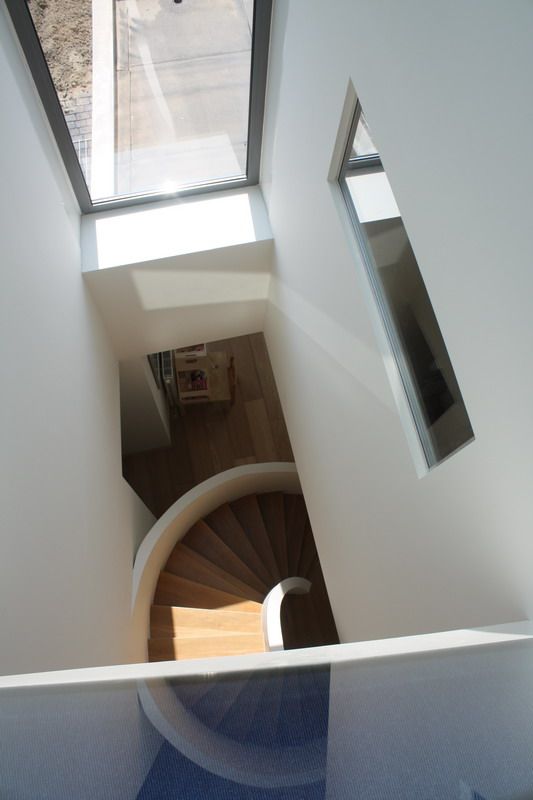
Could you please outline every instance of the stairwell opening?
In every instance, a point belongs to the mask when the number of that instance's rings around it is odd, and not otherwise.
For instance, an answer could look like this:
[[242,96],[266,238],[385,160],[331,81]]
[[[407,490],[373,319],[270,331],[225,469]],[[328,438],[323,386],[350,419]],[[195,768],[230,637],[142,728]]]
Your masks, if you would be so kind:
[[308,591],[304,594],[285,596],[281,605],[281,635],[283,649],[335,644],[339,642],[312,530],[303,495],[277,491],[258,494],[250,494],[223,504],[196,522],[175,545],[158,577],[150,613],[149,661],[160,661],[235,655],[263,652],[270,648],[264,629],[265,603],[272,590],[296,577],[306,579]]
[[[262,624],[263,601],[276,585],[289,578],[305,578],[312,584],[308,595],[287,595],[281,605],[280,619],[284,649],[339,643],[306,505],[302,494],[265,490],[237,498],[233,497],[198,520],[180,537],[154,581],[147,647],[149,660],[189,659],[260,652],[267,650]],[[130,380],[136,365],[121,365],[121,406],[123,417],[123,475],[158,520],[179,499],[206,481],[236,467],[257,464],[295,462],[263,333],[254,334],[176,349],[143,360],[141,380]],[[145,388],[147,369],[162,396],[168,421],[168,440],[151,447],[143,437],[150,428],[137,395]],[[150,413],[161,413],[157,398],[152,400]]]
[[[201,344],[196,359],[194,348],[188,348],[192,358],[179,358],[177,366],[175,348],[170,346],[165,355],[166,368],[171,368],[169,381],[160,375],[155,398],[154,393],[155,380],[146,358],[120,364],[123,467],[124,477],[157,519],[183,494],[206,479],[233,467],[247,464],[271,462],[293,462],[294,458],[263,333],[259,333]],[[229,389],[229,394],[219,391],[210,400],[209,389],[203,390],[201,374],[196,381],[198,399],[180,398],[179,373],[209,373],[208,379],[232,371],[225,384]],[[151,354],[151,362],[156,365],[158,354]],[[190,393],[183,391],[181,395],[194,394],[192,385]]]

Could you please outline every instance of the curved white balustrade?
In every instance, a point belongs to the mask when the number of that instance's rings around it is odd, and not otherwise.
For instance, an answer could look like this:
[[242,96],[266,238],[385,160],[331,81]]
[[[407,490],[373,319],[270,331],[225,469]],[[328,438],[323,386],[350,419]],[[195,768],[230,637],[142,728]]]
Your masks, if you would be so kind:
[[281,581],[270,591],[263,601],[262,614],[262,625],[265,642],[266,651],[277,651],[284,650],[283,637],[281,623],[281,607],[284,597],[288,594],[305,594],[309,592],[311,587],[311,582],[305,578],[297,577],[291,577]]
[[257,494],[278,491],[298,494],[301,490],[295,464],[291,462],[272,462],[244,465],[220,473],[199,484],[176,501],[153,526],[139,547],[133,568],[132,605],[132,628],[134,639],[135,656],[139,660],[146,660],[149,635],[150,608],[159,576],[175,545],[195,523],[224,503],[232,501],[249,494]]
[[[286,752],[262,747],[256,744],[233,741],[210,729],[182,704],[166,681],[145,683],[142,679],[138,683],[139,699],[146,715],[162,736],[190,759],[204,768],[227,779],[262,788],[300,786],[324,779],[324,741],[313,741],[289,748]],[[247,495],[276,491],[300,493],[300,486],[295,464],[281,462],[247,465],[232,469],[204,481],[174,503],[152,528],[139,548],[133,571],[133,618],[140,651],[144,652],[149,635],[149,613],[159,575],[175,545],[195,523],[224,503]],[[312,583],[303,578],[294,577],[283,580],[273,588],[264,600],[262,618],[266,649],[272,651],[283,651],[283,644],[280,616],[281,605],[286,593],[308,593]],[[160,665],[145,665],[152,668]]]

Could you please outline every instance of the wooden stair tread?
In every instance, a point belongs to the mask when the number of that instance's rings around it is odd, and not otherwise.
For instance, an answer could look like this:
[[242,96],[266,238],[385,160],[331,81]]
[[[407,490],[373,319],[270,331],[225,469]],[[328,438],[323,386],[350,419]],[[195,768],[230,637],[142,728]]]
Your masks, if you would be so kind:
[[240,677],[232,680],[225,681],[223,693],[220,690],[220,685],[214,684],[212,691],[206,694],[199,702],[194,705],[192,712],[205,726],[211,730],[217,730],[220,724],[233,709],[249,679],[247,676]]
[[217,731],[221,734],[231,739],[239,741],[246,741],[249,733],[252,727],[257,708],[261,700],[262,694],[258,689],[254,682],[249,680],[241,680],[240,690],[231,706],[228,705],[225,715],[221,718],[217,727]]
[[294,746],[298,744],[300,737],[305,736],[303,725],[302,707],[301,705],[302,701],[297,672],[285,674],[282,686],[282,694],[280,706],[280,712],[275,730],[275,736],[285,740],[290,739]]
[[312,585],[309,595],[315,610],[316,617],[320,626],[325,644],[339,644],[339,638],[328,595],[319,559],[317,558],[312,569],[309,574],[309,579]]
[[184,631],[189,630],[194,632],[196,629],[211,630],[215,633],[226,633],[236,631],[243,633],[259,633],[262,629],[260,608],[256,613],[219,609],[215,610],[153,605],[151,609],[151,634],[153,638],[169,636],[173,637],[176,630]]
[[311,593],[310,595],[315,614],[319,624],[321,633],[321,645],[332,645],[339,644],[340,641],[335,622],[329,601],[325,604],[323,598],[318,598],[316,594]]
[[272,548],[272,544],[263,519],[256,495],[248,495],[230,503],[232,510],[242,527],[248,534],[253,545],[269,574],[270,579],[276,583],[281,580],[281,574]]
[[271,579],[268,572],[261,559],[228,503],[225,503],[204,519],[209,526],[219,537],[239,558],[249,569],[259,582],[259,586],[267,593],[271,587]]
[[298,568],[306,526],[308,519],[307,510],[302,495],[284,495],[284,501],[285,509],[288,570],[291,575],[298,575]]
[[233,548],[228,545],[224,539],[204,520],[200,520],[186,534],[181,543],[198,553],[204,558],[253,588],[264,596],[269,588],[255,573]]
[[179,702],[187,708],[190,708],[198,703],[212,690],[213,684],[209,679],[209,676],[203,676],[190,681],[175,683],[172,683],[172,690]]
[[314,646],[320,646],[329,643],[323,632],[310,594],[304,595],[289,595],[285,598],[282,606],[281,619],[284,645],[285,649],[295,649]]
[[183,639],[166,637],[158,638],[151,638],[148,643],[149,661],[178,660],[196,658],[203,658],[220,656],[241,655],[252,653],[264,652],[265,647],[262,635],[258,634],[229,634],[225,636],[201,637]]
[[312,569],[314,562],[318,557],[315,542],[309,520],[308,518],[305,528],[299,560],[297,567],[296,574],[301,577],[307,577],[310,570]]
[[250,731],[256,726],[265,731],[274,732],[279,718],[283,689],[283,684],[284,676],[282,672],[278,672],[270,675],[268,680],[262,682],[262,689],[259,693],[259,704],[251,723]]
[[257,495],[258,502],[265,525],[265,527],[268,533],[279,570],[281,579],[289,577],[285,528],[285,517],[284,496],[282,492],[273,492]]
[[165,566],[165,571],[194,581],[198,583],[248,599],[262,602],[265,596],[264,592],[260,592],[235,576],[228,573],[220,567],[189,547],[181,541],[174,549]]
[[158,605],[185,606],[189,607],[214,609],[219,608],[231,608],[236,611],[251,612],[261,611],[261,604],[254,601],[244,599],[235,595],[218,590],[163,571],[160,575],[153,602]]
[[[149,660],[158,661],[238,655],[265,651],[262,627],[262,603],[268,591],[282,579],[292,576],[307,577],[313,585],[308,595],[288,595],[282,605],[282,628],[286,649],[338,643],[338,636],[303,496],[270,491],[260,495],[249,495],[221,506],[193,525],[182,540],[175,545],[158,580],[150,615]],[[235,727],[234,711],[216,708],[205,711],[213,714],[216,725]],[[254,717],[258,707],[267,701],[267,694],[260,692],[253,699],[250,716]],[[291,694],[286,685],[276,696],[276,707]],[[238,720],[238,734],[246,732],[248,721]],[[192,696],[202,695],[201,686]]]
[[160,634],[152,632],[152,638],[165,638],[186,639],[197,638],[206,639],[212,637],[216,637],[232,635],[245,635],[247,636],[262,635],[262,627],[260,623],[255,626],[255,630],[247,630],[245,626],[244,629],[234,628],[230,631],[222,629],[212,628],[205,628],[199,627],[195,628],[178,626],[174,628],[171,635]]

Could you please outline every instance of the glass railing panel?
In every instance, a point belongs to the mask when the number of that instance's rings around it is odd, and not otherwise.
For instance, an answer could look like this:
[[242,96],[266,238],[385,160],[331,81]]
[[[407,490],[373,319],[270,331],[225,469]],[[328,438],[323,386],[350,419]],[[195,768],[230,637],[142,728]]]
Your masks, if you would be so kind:
[[431,653],[333,663],[329,666],[252,671],[229,675],[113,682],[0,690],[0,798],[43,799],[184,800],[390,800],[523,800],[533,797],[533,644],[528,640]]
[[106,798],[117,800],[158,800],[169,797],[185,800],[287,800],[299,798],[323,800],[325,791],[329,690],[329,667],[303,670],[243,673],[215,678],[167,679],[72,686],[0,690],[0,798],[71,800]]

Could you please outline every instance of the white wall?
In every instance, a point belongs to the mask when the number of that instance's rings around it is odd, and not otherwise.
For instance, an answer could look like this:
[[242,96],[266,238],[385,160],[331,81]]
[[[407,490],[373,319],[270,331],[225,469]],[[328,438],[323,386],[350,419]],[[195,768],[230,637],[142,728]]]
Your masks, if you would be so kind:
[[[525,0],[504,5],[496,0],[404,0],[337,0],[334,9],[319,0],[304,2],[275,1],[267,114],[263,186],[275,239],[276,261],[265,334],[339,630],[344,641],[500,622],[533,615],[533,511],[530,492],[533,473],[533,391],[531,307],[533,292],[531,214],[533,107],[531,100],[533,5]],[[353,80],[380,150],[448,348],[476,436],[476,441],[420,479],[417,475],[383,363],[363,269],[327,179],[349,79]]]
[[122,454],[128,454],[171,445],[169,415],[164,389],[157,387],[147,356],[125,361],[119,363]]
[[130,359],[150,353],[188,345],[198,341],[210,341],[247,334],[262,329],[269,290],[272,236],[264,202],[259,187],[219,192],[86,215],[82,221],[82,260],[85,279],[101,312],[119,359]]
[[79,241],[79,215],[47,131],[46,124],[14,42],[4,6],[0,11],[0,93],[3,115],[0,130],[0,233],[2,244],[2,290],[0,294],[2,397],[0,465],[0,673],[124,662],[136,656],[128,638],[132,562],[137,543],[153,519],[121,477],[118,368],[102,324],[82,281]]

